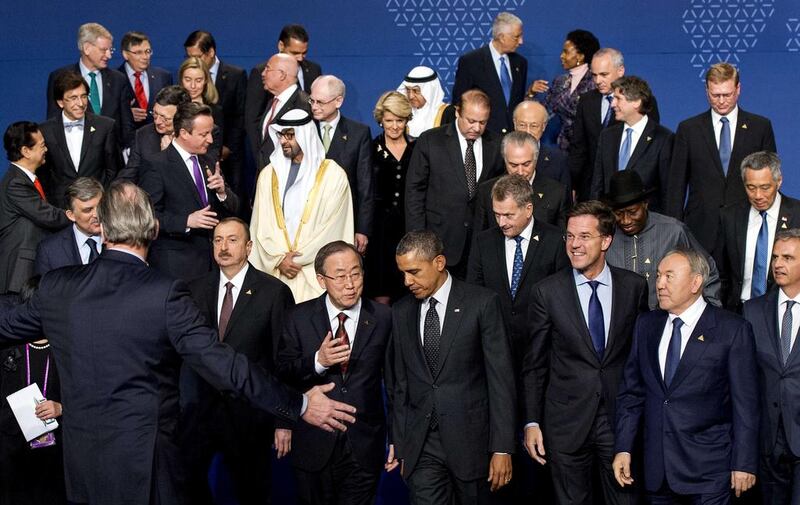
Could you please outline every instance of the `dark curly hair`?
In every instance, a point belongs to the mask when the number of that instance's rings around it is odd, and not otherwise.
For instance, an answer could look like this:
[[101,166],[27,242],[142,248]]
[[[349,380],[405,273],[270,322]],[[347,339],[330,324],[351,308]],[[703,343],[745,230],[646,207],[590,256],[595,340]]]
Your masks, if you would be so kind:
[[600,43],[596,36],[590,32],[582,29],[572,30],[567,35],[565,39],[573,43],[579,53],[583,54],[585,63],[590,63],[593,56],[600,48]]

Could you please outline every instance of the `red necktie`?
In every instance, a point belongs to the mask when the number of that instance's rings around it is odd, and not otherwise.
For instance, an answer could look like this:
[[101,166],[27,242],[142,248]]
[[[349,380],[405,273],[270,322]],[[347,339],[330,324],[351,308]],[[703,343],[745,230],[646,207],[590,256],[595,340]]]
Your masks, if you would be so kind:
[[[340,342],[349,346],[350,342],[349,337],[345,328],[345,321],[348,316],[343,313],[339,313],[337,316],[339,323],[338,327],[336,331],[335,338],[342,339]],[[343,376],[346,375],[349,364],[347,361],[340,363],[340,368]]]
[[136,71],[138,72],[134,72],[135,80],[135,93],[139,108],[143,109],[147,109],[148,102],[141,79],[141,72]]
[[37,191],[41,197],[45,202],[47,201],[43,188],[42,184],[38,178],[35,178],[33,183]]
[[278,98],[274,98],[272,104],[268,118],[264,126],[263,133],[263,139],[266,139],[268,136],[268,129],[270,124],[272,123],[278,102]]

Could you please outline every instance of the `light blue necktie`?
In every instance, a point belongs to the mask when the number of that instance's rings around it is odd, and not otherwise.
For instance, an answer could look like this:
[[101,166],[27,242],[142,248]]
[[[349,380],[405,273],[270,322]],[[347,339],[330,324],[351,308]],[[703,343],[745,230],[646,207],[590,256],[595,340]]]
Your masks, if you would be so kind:
[[512,299],[516,297],[520,282],[524,263],[521,245],[523,238],[522,236],[517,236],[513,238],[516,242],[516,245],[512,268],[511,283],[510,287]]
[[605,327],[604,322],[603,309],[597,294],[597,289],[599,285],[599,281],[594,280],[588,282],[592,290],[592,293],[589,301],[588,314],[589,323],[588,327],[594,348],[601,362],[603,359],[605,344]]
[[101,112],[101,104],[100,100],[99,91],[96,79],[96,72],[89,72],[90,80],[90,85],[89,100],[92,108],[92,112],[99,115]]
[[80,120],[70,121],[64,122],[64,127],[67,133],[71,132],[73,128],[78,128],[82,131],[84,127],[84,123],[83,119]]
[[664,373],[664,383],[669,387],[675,375],[680,361],[681,345],[681,328],[684,323],[680,318],[675,318],[673,321],[673,327],[666,358]]
[[625,170],[631,155],[631,151],[632,135],[633,129],[629,127],[625,131],[626,136],[624,140],[621,145],[619,156],[619,161],[618,170],[621,171]]
[[769,232],[766,211],[760,211],[762,219],[762,223],[757,237],[753,267],[751,290],[751,299],[762,295],[766,292],[768,257]]
[[602,121],[602,126],[605,128],[610,123],[613,113],[614,113],[611,104],[613,97],[612,95],[608,95],[604,97],[608,104],[608,109],[607,107],[606,113]]
[[511,79],[509,73],[508,68],[505,62],[505,57],[501,56],[499,59],[500,63],[500,76],[501,84],[505,98],[506,104],[508,104],[510,100],[511,86],[512,88]]
[[722,125],[719,142],[719,154],[724,174],[727,175],[729,163],[731,155],[731,141],[729,121],[725,116],[720,119]]

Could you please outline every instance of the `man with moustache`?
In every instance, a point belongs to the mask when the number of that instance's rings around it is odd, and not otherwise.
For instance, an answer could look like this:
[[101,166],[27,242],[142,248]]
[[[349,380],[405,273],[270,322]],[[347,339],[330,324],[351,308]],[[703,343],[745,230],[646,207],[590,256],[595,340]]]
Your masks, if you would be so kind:
[[536,172],[557,181],[571,189],[571,178],[566,156],[557,146],[549,145],[541,145],[541,137],[546,129],[549,118],[547,110],[541,103],[531,100],[524,100],[514,109],[513,118],[515,131],[525,132],[533,136],[540,144],[539,153],[536,164]]
[[36,254],[35,270],[38,275],[43,275],[51,270],[65,266],[87,264],[98,258],[102,250],[102,242],[99,221],[97,215],[97,209],[104,192],[103,186],[93,178],[82,177],[77,179],[67,188],[66,198],[70,205],[65,214],[73,224],[46,238],[39,243]]
[[[606,504],[632,504],[636,502],[635,494],[620,488],[614,480],[611,464],[614,454],[614,430],[617,389],[630,348],[634,325],[639,314],[648,310],[646,281],[640,275],[607,265],[606,254],[613,240],[615,219],[611,209],[596,200],[578,203],[569,211],[565,238],[567,254],[571,265],[534,285],[528,314],[529,340],[522,367],[525,413],[525,446],[529,455],[542,465],[549,459],[557,504],[589,503],[595,493],[602,493]],[[599,468],[601,489],[593,489],[593,469]]]

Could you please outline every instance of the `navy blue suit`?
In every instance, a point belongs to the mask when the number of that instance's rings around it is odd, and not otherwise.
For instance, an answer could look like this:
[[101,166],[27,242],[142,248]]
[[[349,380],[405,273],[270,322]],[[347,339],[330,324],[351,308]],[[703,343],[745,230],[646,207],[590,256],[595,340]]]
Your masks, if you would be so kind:
[[41,241],[38,245],[36,253],[35,266],[35,274],[42,275],[52,270],[63,267],[83,264],[75,237],[73,226],[69,226]]
[[[151,66],[146,71],[148,82],[149,91],[147,107],[148,114],[145,120],[138,122],[134,122],[134,131],[145,125],[153,122],[152,114],[152,110],[155,103],[155,99],[158,93],[162,88],[173,85],[173,77],[171,73],[165,69]],[[139,107],[138,102],[135,101],[135,89],[131,84],[129,79],[127,79],[128,85],[127,91],[128,93],[128,102],[131,107]],[[127,78],[128,75],[125,66],[125,62],[119,66],[117,70]]]
[[644,482],[647,491],[657,492],[666,484],[673,493],[685,495],[718,494],[730,488],[731,472],[735,470],[755,474],[758,466],[758,429],[759,425],[757,372],[753,334],[750,324],[739,316],[708,304],[702,313],[689,339],[669,388],[664,383],[658,357],[658,348],[668,317],[667,311],[658,310],[640,315],[634,330],[633,346],[625,368],[617,399],[616,452],[633,452],[639,426],[643,426]]

